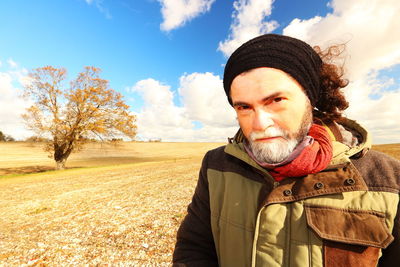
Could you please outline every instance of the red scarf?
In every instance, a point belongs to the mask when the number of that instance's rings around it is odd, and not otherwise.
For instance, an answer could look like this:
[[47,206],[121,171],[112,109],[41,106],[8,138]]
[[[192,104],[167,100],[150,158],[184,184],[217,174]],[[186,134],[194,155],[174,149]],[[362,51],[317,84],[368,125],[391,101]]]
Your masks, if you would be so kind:
[[314,141],[312,144],[304,148],[302,152],[294,160],[287,164],[282,166],[277,167],[269,171],[276,181],[280,181],[287,177],[297,177],[304,176],[310,174],[319,172],[327,167],[332,158],[332,143],[329,134],[324,127],[316,124],[313,124],[310,129],[308,135],[313,137]]

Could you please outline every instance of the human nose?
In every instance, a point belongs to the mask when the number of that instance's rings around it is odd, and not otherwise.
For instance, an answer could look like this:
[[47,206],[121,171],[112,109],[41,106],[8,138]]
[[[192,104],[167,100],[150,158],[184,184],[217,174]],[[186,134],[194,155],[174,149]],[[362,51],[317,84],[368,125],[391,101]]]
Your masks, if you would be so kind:
[[260,110],[256,110],[255,115],[253,119],[253,131],[263,131],[267,128],[273,125],[274,123],[273,119],[271,114],[261,109]]

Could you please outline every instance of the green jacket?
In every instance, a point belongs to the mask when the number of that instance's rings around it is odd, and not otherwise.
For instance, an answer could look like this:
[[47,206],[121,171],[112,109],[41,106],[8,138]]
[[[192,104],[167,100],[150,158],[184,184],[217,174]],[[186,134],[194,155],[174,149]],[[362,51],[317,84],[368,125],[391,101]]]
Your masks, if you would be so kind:
[[343,120],[342,124],[360,133],[363,141],[355,147],[351,148],[334,140],[334,156],[330,165],[322,172],[298,178],[287,177],[279,183],[275,182],[268,172],[253,161],[244,150],[240,140],[208,152],[204,158],[197,187],[186,216],[178,232],[177,241],[173,260],[175,266],[369,266],[397,266],[400,262],[399,212],[400,162],[384,154],[373,151],[366,152],[370,143],[367,132],[353,121]]

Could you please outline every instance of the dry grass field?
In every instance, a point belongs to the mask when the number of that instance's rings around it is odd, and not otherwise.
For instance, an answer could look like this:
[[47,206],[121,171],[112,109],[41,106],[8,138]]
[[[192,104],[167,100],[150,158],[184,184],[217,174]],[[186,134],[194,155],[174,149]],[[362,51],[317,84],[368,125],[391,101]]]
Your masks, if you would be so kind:
[[372,146],[372,149],[385,153],[391,156],[400,160],[400,144],[386,144],[382,145],[376,145]]
[[[53,168],[54,164],[41,149],[40,145],[23,143],[0,143],[0,266],[57,266],[62,265],[115,266],[170,266],[177,227],[185,214],[195,185],[202,157],[206,151],[221,145],[214,143],[127,143],[116,145],[89,144],[81,153],[72,155],[66,165],[71,168],[63,171],[47,171]],[[373,147],[400,159],[400,144]]]
[[[201,158],[207,149],[222,145],[213,143],[164,143],[124,142],[115,144],[105,143],[93,143],[87,144],[81,152],[72,154],[67,161],[67,168],[94,167],[145,162],[168,161],[178,159]],[[15,142],[3,143],[0,142],[0,176],[8,175],[29,173],[53,170],[55,165],[54,161],[48,157],[48,153],[43,151],[43,145],[36,143]]]
[[12,174],[42,171],[50,169],[54,164],[38,145],[19,143],[0,143],[0,190],[0,266],[47,266],[69,265],[112,266],[166,266],[170,265],[177,228],[184,215],[195,185],[202,157],[206,151],[222,144],[212,143],[129,143],[117,146],[96,144],[91,144],[81,153],[72,155],[66,166],[73,167],[68,170],[19,175]]

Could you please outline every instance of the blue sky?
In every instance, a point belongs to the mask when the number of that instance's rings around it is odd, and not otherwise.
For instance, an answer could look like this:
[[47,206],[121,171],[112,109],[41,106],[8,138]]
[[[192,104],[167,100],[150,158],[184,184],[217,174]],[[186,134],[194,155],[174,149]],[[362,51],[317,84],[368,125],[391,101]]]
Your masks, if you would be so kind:
[[[183,73],[202,72],[211,72],[221,75],[223,71],[222,65],[226,60],[223,54],[217,50],[219,44],[228,34],[233,10],[232,1],[214,1],[211,11],[188,22],[182,27],[168,31],[162,31],[159,26],[163,21],[160,2],[144,0],[97,1],[102,9],[97,8],[95,0],[89,4],[85,0],[51,1],[15,1],[2,1],[0,8],[2,15],[0,19],[0,31],[7,41],[0,42],[0,50],[4,60],[10,57],[16,62],[28,69],[49,65],[66,67],[73,76],[86,65],[93,65],[101,68],[105,78],[109,79],[113,89],[120,90],[136,81],[151,77],[174,86],[178,86],[178,79]],[[311,1],[306,1],[307,5],[302,5],[301,1],[286,1],[276,1],[273,19],[278,19],[287,24],[296,16],[296,9],[303,18],[311,17],[316,14],[323,14],[327,13],[326,1],[320,1],[318,6],[311,5]],[[291,6],[289,2],[295,2],[296,6]]]
[[[113,0],[86,0],[32,1],[11,0],[0,2],[0,93],[0,130],[20,138],[29,136],[19,117],[28,104],[17,98],[23,85],[23,78],[31,69],[48,65],[67,68],[71,79],[85,66],[92,65],[103,69],[102,77],[109,80],[111,87],[123,94],[132,111],[138,115],[139,139],[159,138],[171,141],[222,141],[235,133],[237,125],[233,111],[229,107],[224,96],[221,82],[223,67],[227,57],[238,45],[257,35],[268,32],[287,34],[304,40],[313,45],[318,44],[325,45],[337,42],[348,42],[348,75],[351,80],[348,96],[352,105],[347,115],[364,123],[373,134],[377,143],[399,142],[400,123],[396,114],[400,111],[394,104],[399,98],[400,55],[397,51],[400,46],[398,18],[391,12],[400,13],[400,4],[393,0],[369,1],[342,0],[330,1],[278,0],[274,1],[254,0],[225,1],[219,0]],[[371,108],[378,109],[380,115],[371,115]]]

